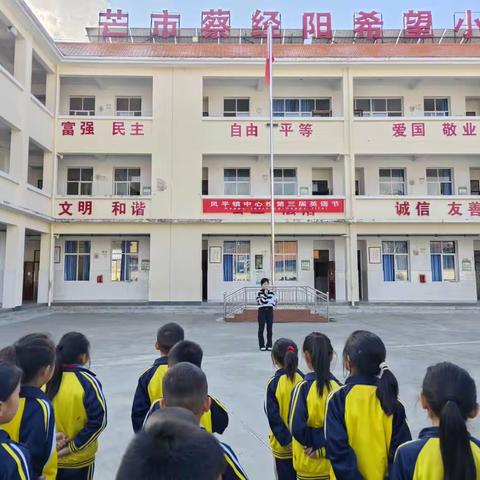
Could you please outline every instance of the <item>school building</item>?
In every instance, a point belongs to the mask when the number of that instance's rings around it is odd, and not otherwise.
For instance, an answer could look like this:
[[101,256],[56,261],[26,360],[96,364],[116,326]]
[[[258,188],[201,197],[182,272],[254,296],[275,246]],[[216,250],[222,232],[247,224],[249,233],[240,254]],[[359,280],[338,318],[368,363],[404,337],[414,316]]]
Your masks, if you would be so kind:
[[144,29],[129,29],[128,37],[102,37],[96,27],[89,28],[84,42],[54,42],[22,0],[0,0],[0,306],[13,309],[26,303],[99,302],[220,302],[227,293],[258,284],[260,277],[270,276],[270,198],[269,129],[274,128],[276,217],[275,284],[281,286],[307,286],[327,293],[337,302],[478,302],[480,285],[480,44],[476,38],[460,42],[449,33],[436,32],[430,41],[402,41],[400,31],[392,31],[381,41],[355,41],[351,32],[342,31],[335,42],[304,41],[301,31],[286,31],[276,41],[273,74],[273,126],[269,121],[269,93],[264,81],[266,48],[263,41],[232,29],[231,39],[203,39],[196,29],[180,29],[178,38],[152,39]]

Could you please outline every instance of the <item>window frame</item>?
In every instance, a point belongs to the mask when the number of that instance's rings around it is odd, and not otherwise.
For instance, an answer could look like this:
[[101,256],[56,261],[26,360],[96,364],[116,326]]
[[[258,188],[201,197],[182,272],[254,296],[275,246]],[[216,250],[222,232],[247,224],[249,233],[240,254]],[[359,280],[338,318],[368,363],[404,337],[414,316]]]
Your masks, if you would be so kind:
[[[64,245],[64,282],[90,282],[91,265],[91,240],[65,240]],[[75,278],[71,279],[67,278],[67,258],[71,257],[76,257],[75,266]],[[88,278],[79,278],[80,264],[80,259],[83,259],[83,257],[88,257]],[[67,242],[74,242],[76,246],[75,252],[67,252],[68,248],[67,247]],[[82,242],[88,245],[88,252],[80,252],[80,243]]]
[[[141,117],[143,112],[143,96],[128,96],[122,95],[124,96],[115,96],[115,116],[120,117]],[[118,100],[128,100],[128,110],[118,110]],[[132,100],[140,100],[140,110],[132,110],[130,105]]]
[[[450,196],[454,195],[454,169],[450,167],[445,168],[443,167],[427,167],[425,171],[425,176],[427,187],[427,195],[432,196]],[[450,170],[450,182],[445,182],[441,181],[440,170]],[[442,185],[449,185],[450,185],[451,194],[446,194],[442,193]],[[430,181],[429,178],[428,172],[434,170],[436,171],[436,181]],[[439,193],[432,193],[428,190],[430,190],[430,185],[437,185]]]
[[[139,252],[140,242],[137,240],[111,240],[111,281],[116,283],[119,282],[135,282],[139,280],[140,269],[139,266]],[[125,275],[135,273],[137,278],[122,278],[122,264],[125,256],[125,266],[129,265],[130,268],[126,268],[124,273]],[[123,248],[128,243],[136,243],[136,253],[128,252]],[[120,243],[120,252],[115,254],[118,258],[114,258],[114,243]],[[136,269],[132,270],[132,258],[136,258]],[[120,269],[116,266],[120,260]]]
[[[137,197],[142,195],[142,167],[114,167],[113,176],[113,195],[120,197]],[[139,170],[139,182],[135,181],[129,180],[129,174],[130,170]],[[116,178],[116,174],[118,170],[126,170],[127,174],[127,180],[123,180],[117,181]],[[129,193],[125,195],[117,192],[117,188],[119,184],[125,184]],[[138,194],[131,193],[131,186],[134,182],[139,184]]]
[[[67,168],[66,175],[66,196],[78,196],[89,197],[93,196],[94,172],[94,167],[79,167],[72,166]],[[92,180],[87,181],[82,179],[82,170],[92,170]],[[68,180],[69,172],[71,170],[79,170],[79,180]],[[69,184],[76,184],[78,193],[74,194],[68,193]],[[90,184],[90,188],[91,192],[90,194],[86,194],[82,193],[82,185],[87,185]]]
[[[275,283],[279,281],[283,281],[287,282],[294,281],[298,281],[298,240],[275,240],[274,263],[274,267],[275,271],[274,273]],[[288,257],[292,257],[293,255],[285,252],[285,247],[282,252],[277,253],[277,245],[283,244],[283,248],[286,243],[290,243],[295,244],[295,270],[294,277],[290,278],[284,278],[288,276],[289,269],[287,271],[286,266]],[[282,264],[282,268],[280,269],[277,268],[278,256]]]
[[[328,112],[328,115],[319,115],[317,116],[324,117],[332,117],[332,97],[275,97],[273,100],[273,117],[278,118],[305,118],[316,117],[317,115],[313,115],[313,112],[317,111]],[[298,101],[298,110],[296,113],[295,111],[287,112],[286,105],[287,101]],[[303,111],[302,108],[302,102],[306,101],[314,101],[314,109],[310,111],[307,110]],[[318,101],[328,101],[329,105],[327,110],[324,109],[322,110],[316,108]],[[275,110],[275,102],[283,102],[283,110]]]
[[[223,281],[228,283],[233,282],[251,282],[251,242],[250,240],[223,240],[223,249],[222,264],[224,272],[223,275]],[[225,278],[225,258],[227,255],[232,256],[232,279],[230,280]],[[248,245],[248,253],[242,253],[239,247],[240,244]],[[234,253],[228,252],[227,254],[227,244],[235,244]],[[239,265],[242,265],[242,261],[246,268],[244,273],[239,272]]]
[[[354,117],[388,118],[391,117],[404,117],[404,97],[354,97]],[[400,100],[400,110],[388,110],[388,104],[389,100]],[[375,100],[380,101],[385,99],[385,110],[383,111],[381,110],[375,111],[373,105]],[[357,108],[357,101],[369,101],[369,110]],[[359,112],[360,111],[363,113],[360,115],[355,114],[355,112]]]
[[[229,97],[223,97],[223,117],[235,118],[240,117],[249,117],[251,108],[251,101],[250,97]],[[238,106],[238,100],[248,101],[248,111],[239,111]],[[225,110],[225,101],[235,101],[235,110]]]
[[[251,195],[251,171],[250,167],[224,167],[223,172],[224,170],[224,195],[235,195],[240,196]],[[248,170],[248,182],[239,180],[239,170]],[[235,170],[235,180],[231,181],[227,181],[225,174],[227,170]],[[248,185],[247,193],[239,193],[239,185]],[[235,185],[235,193],[227,193],[227,185]]]
[[[274,194],[281,196],[298,196],[298,175],[297,168],[287,167],[281,167],[277,168],[274,168]],[[285,193],[285,185],[295,184],[295,193]],[[295,177],[285,177],[285,170],[293,170],[295,173]],[[282,179],[278,181],[276,179],[277,177],[275,173],[280,170],[282,171]],[[275,188],[280,184],[282,192],[278,193]],[[294,178],[294,181],[285,180],[285,178]]]
[[[431,271],[432,277],[432,282],[438,283],[449,282],[459,282],[458,263],[458,250],[457,241],[453,240],[434,240],[430,242]],[[440,257],[441,267],[441,279],[437,280],[434,279],[433,264],[433,257]],[[449,257],[453,258],[453,266],[454,277],[453,279],[445,278],[445,271],[452,271],[445,268],[445,257]],[[454,252],[444,252],[444,248],[446,244],[452,244],[454,248]],[[432,248],[433,244],[440,244],[440,252],[433,252]]]
[[[446,117],[450,116],[451,105],[451,101],[450,97],[431,96],[433,97],[423,97],[423,109],[425,117]],[[447,105],[447,110],[441,110],[437,109],[437,101],[446,99]],[[425,102],[429,100],[433,100],[434,106],[434,110],[425,110]]]
[[[406,168],[398,167],[385,167],[387,168],[379,167],[379,195],[390,196],[403,196],[407,195],[407,179]],[[395,184],[399,184],[403,185],[403,193],[394,193],[393,188]],[[393,177],[393,171],[401,171],[403,174],[402,181],[395,180],[400,177]],[[381,176],[381,170],[385,171],[389,171],[390,175],[388,181],[382,180],[382,178],[387,178]],[[382,193],[382,186],[390,186],[390,193]]]
[[[96,112],[96,97],[91,95],[69,95],[69,116],[95,116]],[[71,109],[71,103],[72,99],[81,99],[82,105],[82,110]],[[93,109],[86,109],[84,104],[86,99],[93,99],[94,104]],[[84,111],[86,113],[80,113]]]
[[[410,272],[410,246],[408,240],[382,240],[381,249],[382,259],[383,281],[388,283],[395,282],[410,282],[411,275]],[[386,279],[385,260],[387,256],[393,257],[393,279]],[[407,263],[407,267],[406,270],[398,268],[399,260],[400,257],[405,258]],[[397,252],[397,244],[401,243],[406,245],[406,252]],[[386,251],[386,244],[393,244],[393,251]],[[399,272],[406,272],[406,278],[402,278],[399,274]]]

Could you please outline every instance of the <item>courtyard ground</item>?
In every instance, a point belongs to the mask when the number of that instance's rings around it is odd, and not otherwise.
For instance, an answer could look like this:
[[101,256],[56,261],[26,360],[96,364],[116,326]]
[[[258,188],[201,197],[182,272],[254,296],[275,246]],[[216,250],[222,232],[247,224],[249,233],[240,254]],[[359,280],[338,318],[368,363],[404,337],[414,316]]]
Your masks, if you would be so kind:
[[[267,436],[267,424],[263,409],[264,388],[267,380],[274,370],[268,353],[257,351],[255,324],[228,324],[218,320],[221,314],[219,307],[147,307],[131,309],[124,307],[66,307],[52,310],[36,310],[0,314],[0,347],[10,344],[22,335],[37,331],[51,333],[56,341],[67,331],[76,330],[84,332],[92,342],[92,370],[96,372],[103,385],[109,408],[109,421],[107,429],[101,437],[101,446],[97,459],[96,480],[113,480],[122,454],[131,438],[130,408],[138,376],[156,357],[153,347],[156,329],[166,321],[176,321],[185,328],[187,337],[200,343],[204,349],[204,369],[209,380],[210,392],[227,405],[230,415],[230,424],[222,439],[236,451],[251,480],[274,480]],[[405,404],[413,434],[417,435],[419,430],[429,423],[416,398],[427,366],[443,360],[453,361],[468,369],[480,386],[480,340],[479,321],[480,309],[475,307],[422,307],[379,306],[354,309],[339,306],[334,313],[336,322],[327,324],[277,324],[274,330],[274,337],[286,336],[294,339],[300,346],[304,336],[313,330],[319,330],[330,336],[338,356],[333,365],[334,375],[343,380],[341,353],[345,339],[354,329],[369,329],[380,335],[387,345],[389,364],[399,380],[402,400]],[[474,420],[469,428],[474,435],[480,436],[480,420]]]

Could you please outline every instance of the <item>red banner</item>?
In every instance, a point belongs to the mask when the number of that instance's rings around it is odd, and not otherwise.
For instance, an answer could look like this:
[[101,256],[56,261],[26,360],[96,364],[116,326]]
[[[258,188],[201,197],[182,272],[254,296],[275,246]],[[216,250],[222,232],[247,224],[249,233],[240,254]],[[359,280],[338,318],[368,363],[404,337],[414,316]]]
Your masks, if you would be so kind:
[[[344,213],[345,203],[345,199],[323,199],[275,199],[275,212],[281,214],[294,214],[313,215],[323,213]],[[241,199],[216,198],[212,199],[203,199],[203,213],[210,213],[259,214],[265,214],[270,212],[271,206],[271,202],[267,199],[249,198]]]

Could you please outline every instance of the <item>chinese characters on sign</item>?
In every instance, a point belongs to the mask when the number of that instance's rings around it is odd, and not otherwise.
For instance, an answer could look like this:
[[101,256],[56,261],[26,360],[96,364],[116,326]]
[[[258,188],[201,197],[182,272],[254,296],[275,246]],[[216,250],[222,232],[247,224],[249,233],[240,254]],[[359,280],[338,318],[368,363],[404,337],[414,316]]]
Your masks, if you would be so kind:
[[[203,38],[216,40],[231,38],[231,16],[230,11],[219,9],[209,9],[201,13],[200,33]],[[403,21],[401,37],[408,39],[432,39],[434,35],[432,11],[424,10],[409,10],[403,13]],[[353,17],[353,31],[355,37],[370,40],[374,42],[384,37],[384,22],[382,13],[374,11],[357,11]],[[325,39],[329,41],[333,40],[332,16],[330,12],[304,12],[302,16],[303,39]],[[98,24],[100,35],[106,38],[119,37],[129,37],[129,14],[120,10],[108,9],[99,13],[99,20]],[[281,13],[277,11],[264,11],[257,9],[251,14],[251,38],[266,38],[269,25],[272,25],[273,38],[282,38],[282,24]],[[151,13],[150,34],[153,38],[168,38],[180,36],[180,14],[164,10],[160,13]],[[453,28],[455,36],[468,40],[476,33],[480,34],[480,13],[468,9],[464,12],[455,13]]]
[[[94,121],[64,121],[61,122],[62,136],[74,136],[78,134],[82,136],[90,135],[95,136],[95,125]],[[111,132],[112,136],[120,135],[121,136],[144,136],[144,124],[136,121],[128,125],[123,121],[113,121]]]
[[[398,217],[411,217],[415,216],[420,217],[430,217],[431,211],[431,202],[425,201],[397,201],[395,204],[395,212]],[[451,201],[446,205],[446,214],[451,217],[460,217],[464,216],[476,217],[480,217],[480,201],[461,202]]]
[[[459,136],[468,137],[477,137],[477,125],[470,121],[461,123],[450,121],[444,121],[438,127],[444,137],[455,137]],[[394,138],[419,137],[426,137],[426,126],[424,122],[414,122],[410,123],[402,122],[392,123],[392,135]]]
[[[89,217],[95,214],[95,206],[93,200],[73,200],[71,201],[65,200],[58,203],[58,209],[57,213],[59,217],[69,218],[75,215],[79,216]],[[111,208],[110,213],[116,217],[128,216],[135,217],[144,217],[145,215],[146,205],[144,201],[136,200],[127,202],[119,200],[115,200],[111,202]]]
[[[288,137],[296,135],[305,138],[310,138],[314,132],[312,123],[307,123],[303,122],[295,125],[291,122],[280,122],[278,126],[278,131],[282,137]],[[258,125],[252,122],[246,125],[243,125],[235,122],[230,125],[230,137],[236,137],[240,138],[244,136],[247,137],[259,137],[259,130]]]
[[[294,215],[298,214],[307,215],[313,215],[323,213],[344,213],[344,199],[324,199],[318,200],[304,199],[277,199],[275,202],[275,212],[286,215]],[[245,214],[265,214],[270,212],[271,208],[271,204],[270,200],[264,199],[237,199],[218,198],[214,199],[203,199],[203,213],[222,213]]]

